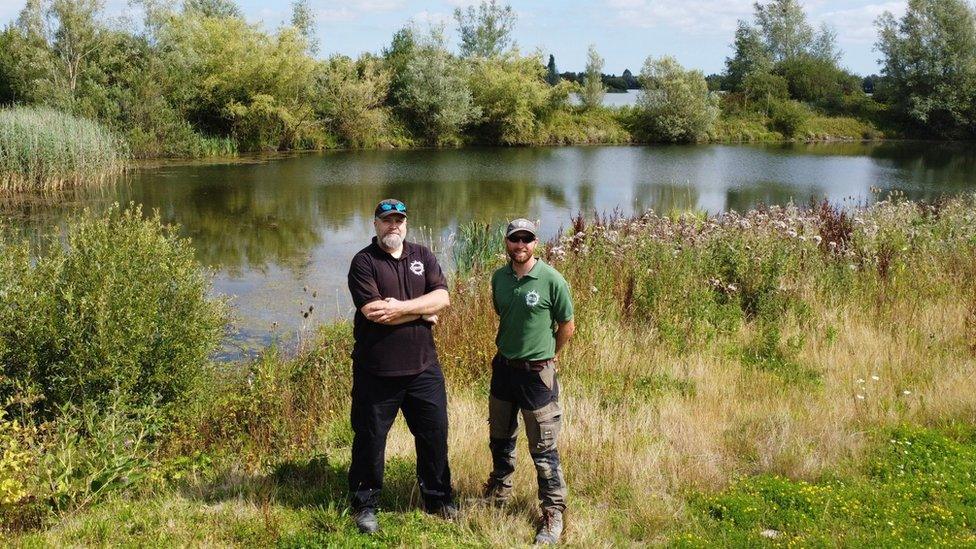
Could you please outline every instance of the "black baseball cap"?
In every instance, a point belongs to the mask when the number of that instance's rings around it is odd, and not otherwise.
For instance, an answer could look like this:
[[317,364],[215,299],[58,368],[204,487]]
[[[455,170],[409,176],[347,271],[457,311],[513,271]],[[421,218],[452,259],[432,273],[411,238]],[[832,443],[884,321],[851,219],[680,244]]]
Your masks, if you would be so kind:
[[407,208],[405,204],[399,200],[390,198],[380,201],[377,205],[374,212],[374,217],[378,219],[393,214],[399,214],[405,217],[407,216]]

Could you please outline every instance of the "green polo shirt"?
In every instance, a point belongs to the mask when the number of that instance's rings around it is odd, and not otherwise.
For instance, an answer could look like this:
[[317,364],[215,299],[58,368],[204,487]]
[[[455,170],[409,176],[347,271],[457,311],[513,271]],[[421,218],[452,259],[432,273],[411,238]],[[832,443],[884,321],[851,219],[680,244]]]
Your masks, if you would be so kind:
[[555,355],[555,330],[557,322],[565,322],[573,319],[573,306],[569,286],[561,274],[541,259],[537,259],[536,263],[530,271],[520,279],[516,277],[510,263],[494,272],[491,282],[494,308],[500,319],[496,342],[499,352],[508,359],[535,360],[552,359]]

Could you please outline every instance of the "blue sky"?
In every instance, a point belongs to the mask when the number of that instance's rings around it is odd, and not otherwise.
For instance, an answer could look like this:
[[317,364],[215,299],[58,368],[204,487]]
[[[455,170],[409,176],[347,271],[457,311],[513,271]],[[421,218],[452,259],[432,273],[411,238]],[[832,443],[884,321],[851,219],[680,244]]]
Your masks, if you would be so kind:
[[[751,19],[752,0],[566,0],[562,1],[512,0],[511,4],[519,16],[514,36],[523,52],[540,50],[545,54],[554,53],[559,71],[581,71],[584,65],[587,47],[592,43],[606,60],[605,72],[618,74],[628,67],[636,74],[647,56],[674,55],[684,66],[701,69],[706,73],[721,72],[728,56],[737,18]],[[421,25],[443,23],[447,24],[452,43],[456,43],[452,13],[455,7],[473,4],[473,0],[440,0],[418,1],[394,0],[309,0],[316,17],[322,56],[339,53],[355,56],[364,51],[380,52],[396,30],[412,20]],[[843,50],[842,65],[862,75],[878,71],[877,52],[872,49],[876,36],[873,22],[885,9],[899,15],[904,12],[906,1],[838,0],[808,0],[803,3],[812,24],[826,22],[838,32],[838,46]],[[290,1],[237,0],[247,19],[271,29],[290,19]],[[0,0],[0,23],[4,24],[15,19],[26,0]],[[106,17],[118,19],[126,9],[128,0],[104,0]]]

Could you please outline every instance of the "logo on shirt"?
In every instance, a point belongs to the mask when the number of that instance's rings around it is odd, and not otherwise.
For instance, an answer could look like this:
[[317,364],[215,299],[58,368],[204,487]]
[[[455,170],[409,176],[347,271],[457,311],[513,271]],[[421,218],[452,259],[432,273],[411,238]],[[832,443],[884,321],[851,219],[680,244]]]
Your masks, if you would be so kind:
[[528,292],[525,296],[526,305],[530,307],[534,307],[539,303],[540,297],[539,293],[535,290]]
[[409,267],[410,271],[414,274],[421,277],[424,273],[424,264],[420,261],[412,261]]

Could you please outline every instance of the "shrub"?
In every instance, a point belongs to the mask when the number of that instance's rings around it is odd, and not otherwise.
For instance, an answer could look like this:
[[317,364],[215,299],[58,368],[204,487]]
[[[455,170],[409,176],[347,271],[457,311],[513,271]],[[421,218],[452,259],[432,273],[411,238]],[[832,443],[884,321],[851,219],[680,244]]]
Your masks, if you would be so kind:
[[809,109],[797,101],[787,100],[773,103],[770,113],[770,124],[773,129],[783,134],[784,137],[791,138],[797,135],[811,115]]
[[674,58],[666,56],[658,60],[651,58],[646,60],[641,73],[643,88],[639,95],[636,122],[638,133],[644,140],[670,142],[695,142],[703,139],[711,129],[719,113],[718,100],[709,90],[703,74],[699,71],[685,70]]
[[219,341],[223,327],[223,304],[209,297],[210,281],[195,259],[188,241],[177,237],[174,228],[162,225],[158,213],[144,220],[140,208],[121,209],[114,205],[104,216],[87,213],[69,223],[63,235],[55,235],[36,248],[8,233],[0,235],[0,297],[5,305],[0,311],[0,378],[8,381],[0,389],[0,396],[11,395],[16,390],[41,395],[37,410],[48,415],[66,403],[101,402],[115,389],[136,404],[171,404],[181,400]]

